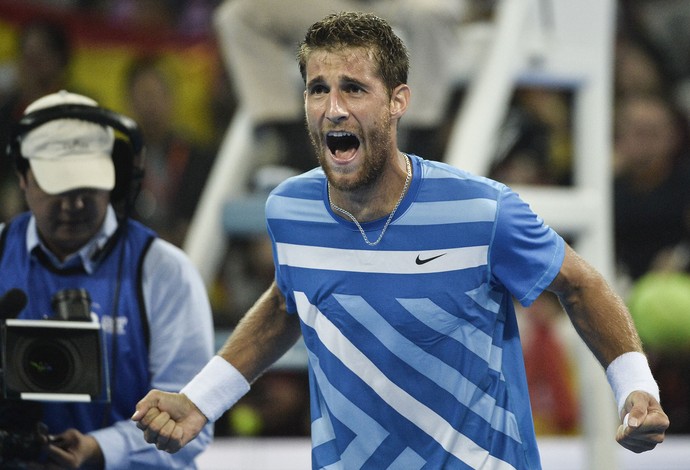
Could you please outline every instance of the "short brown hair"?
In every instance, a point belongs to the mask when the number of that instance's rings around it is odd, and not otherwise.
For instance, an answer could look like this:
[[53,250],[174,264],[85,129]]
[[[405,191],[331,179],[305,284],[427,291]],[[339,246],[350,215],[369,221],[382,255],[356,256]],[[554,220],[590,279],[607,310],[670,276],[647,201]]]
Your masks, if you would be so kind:
[[370,13],[352,12],[341,12],[329,15],[309,28],[304,39],[300,44],[297,56],[302,77],[306,84],[306,63],[309,56],[313,51],[321,49],[332,50],[342,47],[359,47],[369,49],[378,65],[378,74],[390,92],[399,85],[407,82],[409,66],[409,58],[407,50],[403,42],[394,32],[389,24],[383,19]]

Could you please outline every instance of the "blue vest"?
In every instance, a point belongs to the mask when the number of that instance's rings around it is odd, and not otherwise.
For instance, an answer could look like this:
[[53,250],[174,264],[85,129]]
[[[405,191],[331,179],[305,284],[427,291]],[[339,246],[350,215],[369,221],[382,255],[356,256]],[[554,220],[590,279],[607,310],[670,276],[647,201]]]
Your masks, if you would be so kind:
[[[17,287],[28,295],[27,307],[18,315],[23,319],[44,319],[54,315],[51,305],[52,296],[59,290],[85,288],[92,299],[91,312],[99,317],[103,329],[110,381],[111,403],[43,403],[43,420],[52,434],[72,427],[86,433],[130,417],[137,402],[150,390],[150,379],[148,355],[149,332],[142,290],[142,266],[145,255],[151,243],[156,237],[155,233],[138,222],[129,220],[115,233],[95,264],[94,272],[89,274],[81,268],[57,269],[35,252],[28,253],[26,247],[26,235],[31,213],[25,213],[16,217],[3,231],[0,243],[0,294]],[[114,342],[114,330],[119,334]]]

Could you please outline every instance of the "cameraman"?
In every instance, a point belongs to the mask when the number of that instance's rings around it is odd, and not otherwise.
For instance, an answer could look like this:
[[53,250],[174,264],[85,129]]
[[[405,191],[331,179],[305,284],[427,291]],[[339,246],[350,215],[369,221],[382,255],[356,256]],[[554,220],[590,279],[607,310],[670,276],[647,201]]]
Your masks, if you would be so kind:
[[[127,217],[136,192],[137,154],[132,150],[129,160],[118,157],[119,141],[125,140],[128,149],[135,147],[132,136],[91,116],[99,112],[124,118],[101,108],[91,98],[62,91],[41,98],[28,106],[7,151],[9,157],[15,160],[19,179],[29,210],[0,227],[0,295],[14,288],[22,289],[28,296],[27,306],[17,316],[23,319],[44,319],[52,316],[51,297],[62,289],[85,289],[91,296],[91,315],[97,315],[103,328],[111,391],[109,403],[42,402],[42,420],[49,427],[48,465],[72,468],[132,469],[137,468],[195,468],[194,459],[212,440],[212,428],[206,425],[202,437],[176,455],[164,453],[147,444],[130,417],[138,400],[154,387],[177,392],[213,355],[212,316],[205,287],[196,269],[182,251],[160,238],[150,229]],[[57,117],[37,126],[25,123],[45,110],[57,111]],[[73,108],[89,110],[84,119],[60,116],[60,111]],[[125,199],[124,211],[115,199],[116,193]],[[130,168],[119,168],[123,161],[129,161]]]

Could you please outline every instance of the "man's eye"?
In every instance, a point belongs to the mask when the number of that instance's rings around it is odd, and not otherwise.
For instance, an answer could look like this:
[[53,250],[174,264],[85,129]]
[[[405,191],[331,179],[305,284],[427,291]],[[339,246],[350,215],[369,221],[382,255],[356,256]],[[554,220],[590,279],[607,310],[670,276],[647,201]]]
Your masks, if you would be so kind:
[[310,94],[314,95],[318,94],[322,94],[327,92],[327,88],[325,86],[321,85],[316,85],[310,88]]
[[359,93],[363,91],[362,87],[358,85],[354,84],[350,84],[345,87],[345,91],[349,93]]

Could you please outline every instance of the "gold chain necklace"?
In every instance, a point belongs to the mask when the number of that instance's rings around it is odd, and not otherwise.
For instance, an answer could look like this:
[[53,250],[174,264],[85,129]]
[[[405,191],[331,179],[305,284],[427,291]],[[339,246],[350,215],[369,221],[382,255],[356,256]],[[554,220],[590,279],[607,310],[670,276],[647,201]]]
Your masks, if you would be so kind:
[[406,162],[406,166],[407,174],[404,186],[400,196],[396,204],[385,223],[379,236],[374,242],[370,241],[361,225],[355,217],[348,211],[338,206],[332,202],[330,194],[330,184],[327,183],[327,193],[330,205],[335,210],[349,217],[355,224],[359,230],[366,244],[370,246],[376,246],[382,239],[406,193],[410,183],[412,174],[410,160],[407,155],[403,154]]

